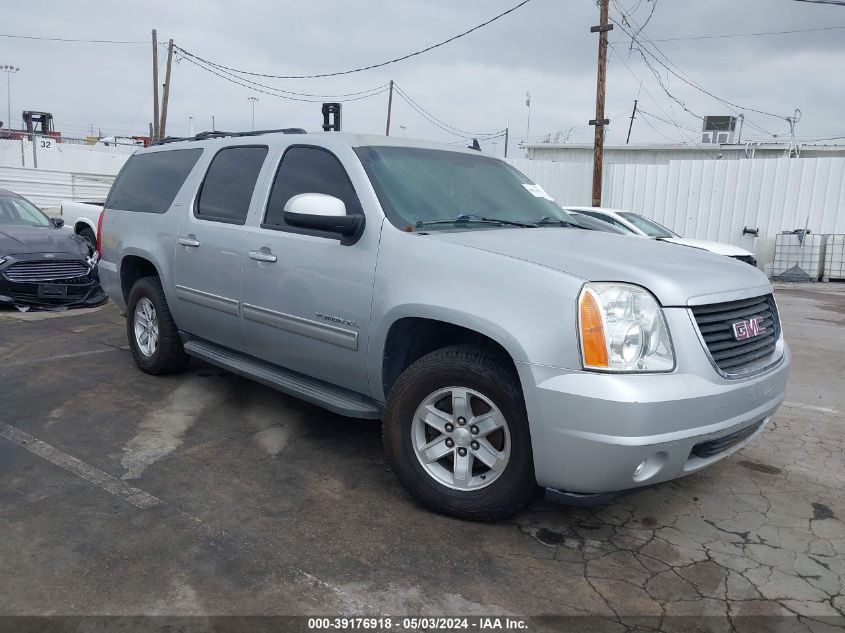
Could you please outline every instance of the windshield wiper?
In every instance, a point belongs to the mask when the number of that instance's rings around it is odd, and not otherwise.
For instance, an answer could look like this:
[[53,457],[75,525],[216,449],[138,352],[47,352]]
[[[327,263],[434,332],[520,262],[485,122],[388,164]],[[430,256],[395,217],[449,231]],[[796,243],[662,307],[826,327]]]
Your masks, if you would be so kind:
[[414,226],[418,228],[435,225],[445,224],[462,225],[460,224],[479,223],[494,224],[523,227],[524,228],[536,228],[537,224],[527,222],[512,220],[491,218],[487,218],[472,214],[460,214],[452,219],[446,219],[423,221],[417,221]]
[[596,230],[571,221],[553,217],[554,216],[545,216],[536,223],[540,226],[546,226],[553,225],[563,227],[569,227],[587,230]]

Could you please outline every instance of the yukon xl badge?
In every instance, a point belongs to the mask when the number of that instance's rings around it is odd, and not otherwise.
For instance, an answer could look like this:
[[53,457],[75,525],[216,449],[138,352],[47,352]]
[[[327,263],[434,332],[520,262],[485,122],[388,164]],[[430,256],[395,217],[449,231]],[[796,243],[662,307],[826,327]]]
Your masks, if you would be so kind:
[[732,325],[733,334],[736,340],[741,341],[757,336],[766,332],[767,330],[762,324],[765,319],[761,316],[757,316],[751,319],[734,322]]
[[348,320],[338,316],[332,315],[327,314],[319,312],[315,312],[315,316],[320,319],[321,319],[339,324],[346,325],[355,328],[359,327],[355,321]]

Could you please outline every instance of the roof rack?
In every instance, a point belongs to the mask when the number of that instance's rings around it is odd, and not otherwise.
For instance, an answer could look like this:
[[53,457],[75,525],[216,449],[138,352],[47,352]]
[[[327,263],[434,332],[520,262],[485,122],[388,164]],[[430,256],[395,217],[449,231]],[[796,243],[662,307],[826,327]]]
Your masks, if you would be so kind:
[[175,137],[169,136],[155,141],[150,145],[160,145],[177,142],[188,141],[198,141],[216,138],[231,137],[245,137],[258,136],[275,133],[284,134],[304,134],[308,132],[302,128],[282,128],[280,129],[274,129],[239,132],[207,131],[199,133],[192,137]]

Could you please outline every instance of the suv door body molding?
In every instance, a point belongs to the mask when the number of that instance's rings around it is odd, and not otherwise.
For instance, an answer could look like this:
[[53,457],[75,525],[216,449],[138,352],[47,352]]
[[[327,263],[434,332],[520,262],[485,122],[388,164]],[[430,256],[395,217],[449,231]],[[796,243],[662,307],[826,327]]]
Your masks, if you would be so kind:
[[354,351],[358,349],[358,333],[344,328],[272,310],[252,304],[243,303],[243,319],[259,323],[349,349]]
[[176,294],[179,299],[205,307],[218,310],[234,316],[239,316],[239,312],[240,302],[237,300],[177,284],[175,286],[176,290]]

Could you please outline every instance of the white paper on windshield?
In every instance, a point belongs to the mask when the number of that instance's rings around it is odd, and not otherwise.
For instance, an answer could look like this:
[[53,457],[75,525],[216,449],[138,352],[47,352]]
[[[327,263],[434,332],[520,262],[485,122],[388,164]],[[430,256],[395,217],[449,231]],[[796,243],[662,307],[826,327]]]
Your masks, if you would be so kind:
[[539,198],[543,198],[548,200],[553,201],[553,199],[540,185],[534,184],[523,184],[523,187],[533,195]]

